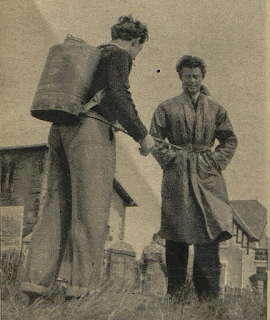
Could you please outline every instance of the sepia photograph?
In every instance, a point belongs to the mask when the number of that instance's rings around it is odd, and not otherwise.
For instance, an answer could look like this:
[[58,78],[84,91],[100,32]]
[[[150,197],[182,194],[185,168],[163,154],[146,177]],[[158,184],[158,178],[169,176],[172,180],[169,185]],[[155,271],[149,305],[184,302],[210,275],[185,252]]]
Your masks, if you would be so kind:
[[1,100],[0,135],[0,244],[1,276],[0,307],[2,320],[43,320],[48,319],[71,320],[243,320],[267,320],[267,312],[269,227],[267,221],[270,205],[269,194],[270,80],[269,45],[269,5],[266,0],[166,0],[100,0],[2,0],[0,6],[0,96]]

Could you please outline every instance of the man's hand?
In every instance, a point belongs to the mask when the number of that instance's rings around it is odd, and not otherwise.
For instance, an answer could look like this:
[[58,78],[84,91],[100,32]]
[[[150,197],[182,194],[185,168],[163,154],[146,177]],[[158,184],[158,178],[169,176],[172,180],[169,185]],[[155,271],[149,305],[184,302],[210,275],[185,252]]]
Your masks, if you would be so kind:
[[151,149],[154,147],[155,143],[154,139],[153,138],[150,134],[147,134],[146,137],[139,141],[139,142],[141,146],[139,149],[141,155],[146,156],[150,153]]
[[168,147],[166,145],[162,144],[156,144],[156,146],[152,149],[152,153],[155,158],[163,169],[175,159],[176,155],[176,151],[173,149],[168,149]]

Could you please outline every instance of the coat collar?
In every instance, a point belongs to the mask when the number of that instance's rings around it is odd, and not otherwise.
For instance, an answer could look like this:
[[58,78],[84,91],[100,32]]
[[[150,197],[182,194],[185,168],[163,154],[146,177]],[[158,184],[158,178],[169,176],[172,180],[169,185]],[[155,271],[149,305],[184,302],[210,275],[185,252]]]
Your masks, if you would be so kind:
[[183,92],[184,104],[183,104],[185,116],[187,126],[191,132],[193,131],[193,127],[195,119],[195,110],[190,96],[188,92],[185,91]]
[[186,124],[191,134],[193,134],[194,127],[194,123],[196,123],[195,132],[195,140],[197,141],[201,135],[204,127],[205,117],[207,113],[207,106],[208,108],[207,98],[204,94],[200,93],[200,94],[197,101],[197,109],[196,111],[194,107],[190,96],[188,92],[184,91],[182,95],[182,96],[184,100],[183,107],[185,115],[185,118]]

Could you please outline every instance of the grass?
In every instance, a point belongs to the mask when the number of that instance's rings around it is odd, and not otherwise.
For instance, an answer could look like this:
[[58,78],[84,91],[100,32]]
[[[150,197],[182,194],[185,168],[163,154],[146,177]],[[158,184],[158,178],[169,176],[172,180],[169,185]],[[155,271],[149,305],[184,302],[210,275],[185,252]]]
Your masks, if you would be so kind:
[[77,300],[72,300],[66,301],[64,298],[65,291],[64,287],[58,285],[50,298],[39,298],[32,305],[27,305],[27,300],[25,296],[19,292],[18,260],[14,255],[2,265],[2,320],[49,320],[53,319],[66,320],[163,320],[233,320],[266,320],[266,302],[256,295],[248,292],[239,296],[232,295],[227,295],[225,299],[213,301],[199,302],[194,292],[190,286],[188,286],[179,301],[172,300],[167,297],[148,296],[120,285],[105,283],[99,290]]

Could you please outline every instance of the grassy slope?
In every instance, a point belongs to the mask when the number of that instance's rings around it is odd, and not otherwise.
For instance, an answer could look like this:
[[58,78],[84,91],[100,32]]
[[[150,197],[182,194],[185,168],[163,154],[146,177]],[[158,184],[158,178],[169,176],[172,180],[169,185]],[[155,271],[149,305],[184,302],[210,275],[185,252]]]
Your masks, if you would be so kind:
[[266,302],[254,294],[248,293],[235,296],[233,293],[218,301],[198,302],[195,294],[190,285],[187,287],[182,296],[178,302],[169,300],[167,297],[147,296],[118,284],[112,285],[107,283],[102,286],[99,291],[94,292],[89,295],[78,300],[65,301],[65,288],[62,286],[56,286],[50,297],[37,299],[33,304],[28,305],[26,296],[19,292],[19,276],[18,272],[19,258],[15,255],[6,255],[2,261],[1,270],[2,320],[49,320],[53,319],[62,320],[136,320],[212,320],[216,319],[221,320],[266,320]]
[[92,319],[105,320],[136,320],[140,319],[155,320],[161,319],[162,320],[212,320],[216,319],[221,320],[225,319],[240,320],[266,320],[266,303],[255,296],[248,294],[244,296],[236,297],[227,297],[226,302],[220,301],[199,303],[191,293],[178,303],[169,300],[169,298],[148,296],[118,287],[105,285],[100,290],[86,297],[76,300],[64,301],[64,296],[60,290],[52,297],[49,299],[38,298],[32,305],[27,305],[26,297],[19,294],[18,285],[10,284],[12,285],[4,284],[2,294],[2,320],[43,320],[47,319],[72,320],[88,320]]

